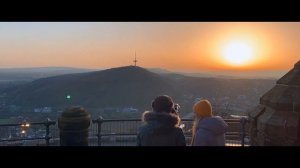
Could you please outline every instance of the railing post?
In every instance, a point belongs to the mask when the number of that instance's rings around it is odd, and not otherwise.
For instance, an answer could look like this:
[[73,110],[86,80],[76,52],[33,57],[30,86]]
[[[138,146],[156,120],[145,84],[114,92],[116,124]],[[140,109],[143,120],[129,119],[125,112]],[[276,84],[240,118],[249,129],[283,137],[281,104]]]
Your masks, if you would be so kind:
[[243,116],[240,120],[241,126],[241,146],[244,147],[245,143],[244,139],[245,141],[245,134],[246,136],[245,131],[245,125],[247,121],[248,120],[244,117]]
[[98,142],[98,146],[101,146],[102,144],[101,128],[103,121],[103,117],[99,116],[97,120],[97,132]]
[[45,138],[46,142],[46,146],[49,146],[50,144],[50,137],[51,139],[50,134],[50,120],[48,117],[45,125],[46,127],[46,134]]

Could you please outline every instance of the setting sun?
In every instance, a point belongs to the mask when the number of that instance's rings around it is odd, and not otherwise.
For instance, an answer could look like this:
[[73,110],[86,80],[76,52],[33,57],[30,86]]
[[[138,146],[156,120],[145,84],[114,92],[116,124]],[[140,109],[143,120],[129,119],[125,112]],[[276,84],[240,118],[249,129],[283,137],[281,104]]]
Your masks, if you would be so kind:
[[243,41],[232,41],[225,45],[222,51],[223,56],[225,60],[229,63],[233,65],[244,65],[248,63],[254,56],[254,50],[252,46],[248,43]]

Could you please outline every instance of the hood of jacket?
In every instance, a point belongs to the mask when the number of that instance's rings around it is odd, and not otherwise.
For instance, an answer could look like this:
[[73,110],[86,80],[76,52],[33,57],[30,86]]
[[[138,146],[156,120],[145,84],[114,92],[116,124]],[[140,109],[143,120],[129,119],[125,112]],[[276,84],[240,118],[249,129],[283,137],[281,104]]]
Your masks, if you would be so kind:
[[223,134],[227,131],[228,125],[221,117],[217,116],[212,116],[214,117],[208,117],[201,120],[199,122],[197,129],[205,129],[210,131],[217,135],[222,134]]
[[158,125],[162,125],[174,127],[178,126],[180,122],[180,117],[178,115],[170,113],[160,112],[161,113],[155,112],[147,111],[143,113],[142,120],[147,123],[157,123]]

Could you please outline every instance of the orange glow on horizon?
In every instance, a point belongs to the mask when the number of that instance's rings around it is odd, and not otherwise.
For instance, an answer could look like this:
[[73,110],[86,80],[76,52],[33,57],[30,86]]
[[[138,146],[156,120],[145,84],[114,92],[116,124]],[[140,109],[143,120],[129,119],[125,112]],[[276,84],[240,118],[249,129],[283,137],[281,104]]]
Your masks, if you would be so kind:
[[[137,51],[138,66],[158,68],[173,70],[197,71],[230,70],[248,71],[253,70],[289,70],[300,58],[300,52],[299,48],[300,38],[300,23],[280,23],[262,22],[258,23],[252,22],[213,22],[155,23],[137,23],[133,22],[125,23],[94,23],[82,22],[72,23],[1,23],[0,37],[0,53],[1,57],[0,68],[9,67],[38,67],[57,66],[98,69],[115,67],[133,65],[134,52]],[[40,26],[31,26],[31,24],[35,24]]]

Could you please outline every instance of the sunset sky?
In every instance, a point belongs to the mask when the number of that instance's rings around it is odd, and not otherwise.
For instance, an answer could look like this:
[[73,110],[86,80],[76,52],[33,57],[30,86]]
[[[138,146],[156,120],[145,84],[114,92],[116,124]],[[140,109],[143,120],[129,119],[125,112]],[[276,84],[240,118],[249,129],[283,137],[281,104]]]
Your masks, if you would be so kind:
[[30,22],[6,23],[2,22],[0,25],[0,68],[61,66],[97,69],[131,65],[136,51],[139,60],[138,65],[144,67],[156,67],[180,71],[237,70],[241,71],[248,70],[286,70],[291,69],[296,62],[300,59],[300,22],[296,23],[290,22],[277,23],[267,22],[188,22],[117,22],[113,23],[107,22],[61,22],[41,23]]

